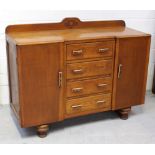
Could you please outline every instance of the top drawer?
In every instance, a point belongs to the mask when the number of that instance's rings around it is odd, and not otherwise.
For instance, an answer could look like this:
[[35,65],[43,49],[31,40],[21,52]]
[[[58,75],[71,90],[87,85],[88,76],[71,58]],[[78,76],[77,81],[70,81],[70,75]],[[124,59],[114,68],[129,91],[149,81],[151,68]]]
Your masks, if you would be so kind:
[[67,60],[74,60],[90,58],[107,57],[111,57],[113,56],[114,46],[115,42],[113,41],[106,41],[102,42],[86,43],[75,44],[71,44],[67,45]]

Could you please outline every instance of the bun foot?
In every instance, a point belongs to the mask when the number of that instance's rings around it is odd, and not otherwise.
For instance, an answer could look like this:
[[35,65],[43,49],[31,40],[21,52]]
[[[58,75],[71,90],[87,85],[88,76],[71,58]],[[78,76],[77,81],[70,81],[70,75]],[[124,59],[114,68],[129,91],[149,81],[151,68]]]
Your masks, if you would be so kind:
[[47,136],[47,133],[49,129],[49,125],[40,125],[42,126],[38,126],[37,129],[37,133],[40,138],[43,138]]
[[131,107],[127,108],[121,109],[117,111],[120,118],[120,119],[125,120],[129,119],[128,118],[128,115],[131,110]]

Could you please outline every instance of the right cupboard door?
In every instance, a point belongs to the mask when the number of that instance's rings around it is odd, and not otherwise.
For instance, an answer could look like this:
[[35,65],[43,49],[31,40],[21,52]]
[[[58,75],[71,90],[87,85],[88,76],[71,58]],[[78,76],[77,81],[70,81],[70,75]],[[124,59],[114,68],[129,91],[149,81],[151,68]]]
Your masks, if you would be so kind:
[[114,73],[113,90],[113,99],[112,108],[113,110],[130,107],[134,105],[142,104],[144,103],[146,87],[147,73],[149,54],[150,42],[150,38],[151,37],[148,36],[144,37],[124,38],[120,38],[116,40],[116,48]]

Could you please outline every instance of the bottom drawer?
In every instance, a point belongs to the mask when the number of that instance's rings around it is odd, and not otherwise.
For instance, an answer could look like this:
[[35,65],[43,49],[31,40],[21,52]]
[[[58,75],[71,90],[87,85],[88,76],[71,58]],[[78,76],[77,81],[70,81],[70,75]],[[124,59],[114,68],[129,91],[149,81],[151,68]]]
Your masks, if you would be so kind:
[[92,96],[80,98],[67,100],[66,110],[66,114],[70,114],[79,113],[81,112],[93,110],[105,108],[109,107],[110,109],[111,105],[111,95],[110,93],[108,94],[103,94]]

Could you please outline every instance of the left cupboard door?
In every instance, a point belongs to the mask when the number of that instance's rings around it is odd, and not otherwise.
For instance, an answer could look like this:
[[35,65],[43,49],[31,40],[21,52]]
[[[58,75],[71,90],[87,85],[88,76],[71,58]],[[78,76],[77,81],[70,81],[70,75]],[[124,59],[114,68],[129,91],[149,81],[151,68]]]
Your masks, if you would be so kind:
[[[17,55],[18,73],[19,85],[20,103],[21,127],[29,127],[34,126],[51,123],[60,120],[61,115],[62,103],[62,82],[62,73],[63,69],[62,67],[63,61],[62,50],[63,45],[60,43],[54,43],[50,44],[27,45],[23,45],[17,46]],[[61,73],[61,78],[60,76]]]

